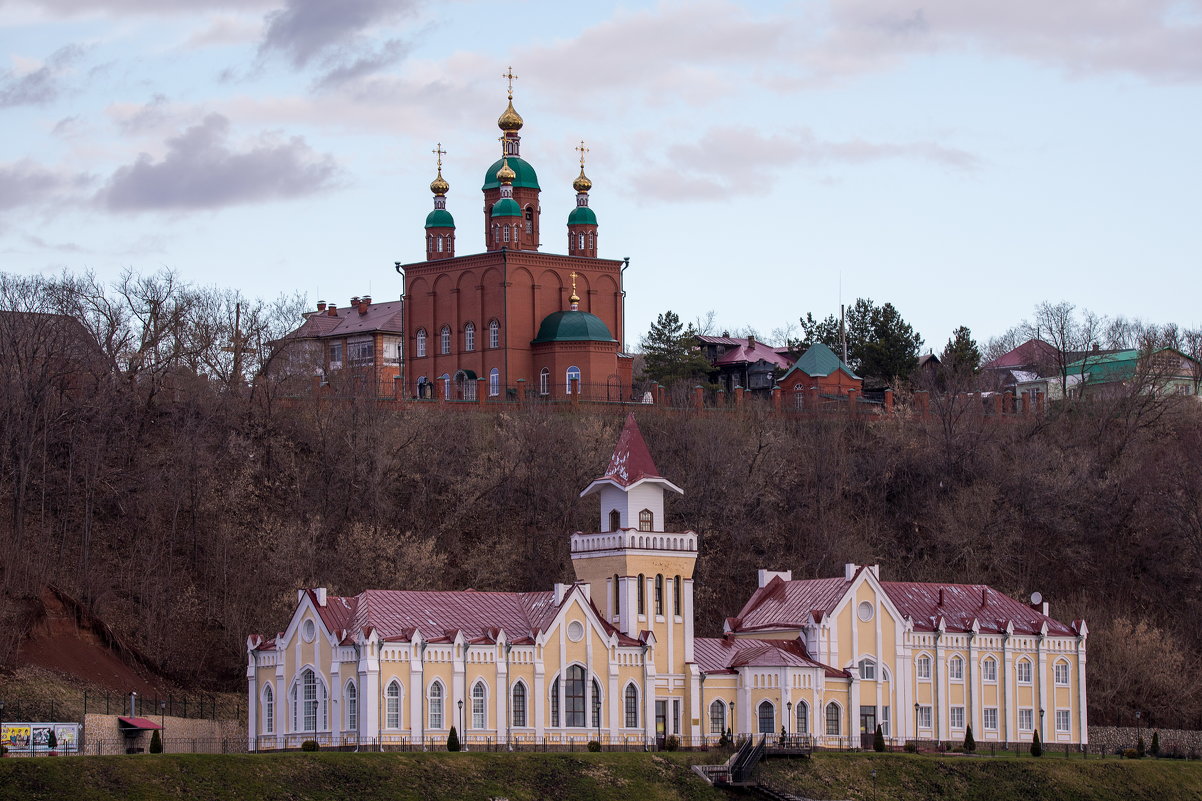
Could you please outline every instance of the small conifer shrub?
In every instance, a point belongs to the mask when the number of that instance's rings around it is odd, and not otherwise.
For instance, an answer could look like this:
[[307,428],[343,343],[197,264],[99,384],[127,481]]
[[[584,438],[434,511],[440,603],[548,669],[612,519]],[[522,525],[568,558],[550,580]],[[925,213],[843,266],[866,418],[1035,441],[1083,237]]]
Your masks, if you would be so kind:
[[451,752],[457,752],[461,750],[461,747],[456,728],[453,725],[450,729],[447,741],[447,750]]

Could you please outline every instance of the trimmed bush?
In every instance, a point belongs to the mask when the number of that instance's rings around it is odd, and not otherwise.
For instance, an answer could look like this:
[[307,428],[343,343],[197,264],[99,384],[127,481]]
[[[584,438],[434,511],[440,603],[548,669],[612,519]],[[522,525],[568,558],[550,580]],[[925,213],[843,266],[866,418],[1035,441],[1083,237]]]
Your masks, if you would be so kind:
[[971,724],[966,729],[966,733],[963,745],[965,751],[971,753],[976,751],[976,743],[972,731]]
[[302,742],[301,747],[301,751],[308,752],[314,752],[319,751],[319,743],[315,740],[310,739]]
[[162,753],[163,747],[159,731],[157,729],[153,731],[148,749],[149,753],[154,754],[158,754]]
[[1158,731],[1154,731],[1151,742],[1150,753],[1155,757],[1159,757],[1161,754],[1161,750],[1159,740]]
[[1123,750],[1122,754],[1125,758],[1132,759],[1139,759],[1140,756],[1137,749],[1131,748]]
[[878,724],[875,729],[873,743],[873,750],[876,752],[883,752],[886,750],[886,746],[881,724]]
[[674,735],[668,735],[664,741],[664,750],[669,751],[675,751],[679,749],[680,745],[680,740],[678,736]]
[[457,752],[461,750],[461,746],[456,728],[453,725],[450,729],[447,741],[447,750],[451,752]]
[[1145,740],[1142,735],[1138,738],[1135,750],[1140,758],[1145,757],[1147,752]]
[[1032,744],[1030,748],[1030,752],[1033,757],[1040,757],[1043,753],[1043,747],[1037,730],[1033,734]]
[[597,740],[590,740],[587,745],[588,752],[600,752],[602,749],[601,743]]
[[904,746],[905,753],[912,753],[910,754],[918,753],[918,743],[912,740],[906,742]]

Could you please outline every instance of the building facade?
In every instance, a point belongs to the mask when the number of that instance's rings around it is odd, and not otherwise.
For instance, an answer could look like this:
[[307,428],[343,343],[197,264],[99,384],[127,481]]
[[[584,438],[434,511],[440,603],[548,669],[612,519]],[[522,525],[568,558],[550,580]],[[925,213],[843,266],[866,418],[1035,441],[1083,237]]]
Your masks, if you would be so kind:
[[632,415],[627,421],[606,472],[580,493],[599,502],[597,530],[572,534],[569,545],[577,580],[539,593],[370,591],[338,598],[321,589],[301,590],[289,625],[273,637],[248,637],[248,733],[253,749],[295,747],[308,738],[335,744],[444,744],[452,725],[465,743],[563,744],[589,741],[654,745],[673,734],[689,746],[715,742],[724,732],[812,735],[819,744],[858,744],[879,726],[888,739],[961,740],[970,725],[978,741],[1029,741],[1037,729],[1048,743],[1080,743],[1087,738],[1085,675],[1087,630],[1083,620],[1067,625],[985,586],[881,582],[877,566],[847,565],[841,577],[794,581],[789,572],[759,571],[759,587],[719,638],[695,637],[693,603],[698,534],[665,530],[664,500],[681,489],[660,475]]

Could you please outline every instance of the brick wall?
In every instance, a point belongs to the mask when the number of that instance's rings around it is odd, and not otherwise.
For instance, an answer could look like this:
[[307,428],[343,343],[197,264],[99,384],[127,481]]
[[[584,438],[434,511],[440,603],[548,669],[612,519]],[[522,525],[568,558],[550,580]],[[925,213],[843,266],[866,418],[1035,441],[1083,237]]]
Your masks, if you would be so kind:
[[[163,725],[162,737],[166,753],[195,752],[220,752],[238,744],[245,748],[246,723],[240,720],[187,718],[168,716],[146,715],[147,719]],[[118,715],[88,714],[84,716],[82,738],[83,752],[89,754],[124,754],[127,748],[136,748],[148,751],[152,735],[150,731],[143,731],[126,738],[118,728]]]
[[1125,727],[1089,726],[1089,738],[1091,747],[1104,747],[1107,751],[1116,752],[1129,748],[1135,748],[1139,736],[1144,737],[1146,747],[1150,748],[1153,732],[1158,731],[1161,754],[1202,757],[1202,731]]

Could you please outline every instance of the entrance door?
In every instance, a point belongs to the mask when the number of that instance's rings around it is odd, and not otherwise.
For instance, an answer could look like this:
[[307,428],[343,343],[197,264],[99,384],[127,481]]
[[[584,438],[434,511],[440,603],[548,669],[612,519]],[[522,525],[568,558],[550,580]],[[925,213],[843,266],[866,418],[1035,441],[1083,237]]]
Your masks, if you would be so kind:
[[657,747],[662,749],[667,730],[667,700],[655,700],[655,719]]
[[877,726],[876,711],[876,706],[860,706],[860,723],[861,747],[867,749],[873,747],[873,737]]

